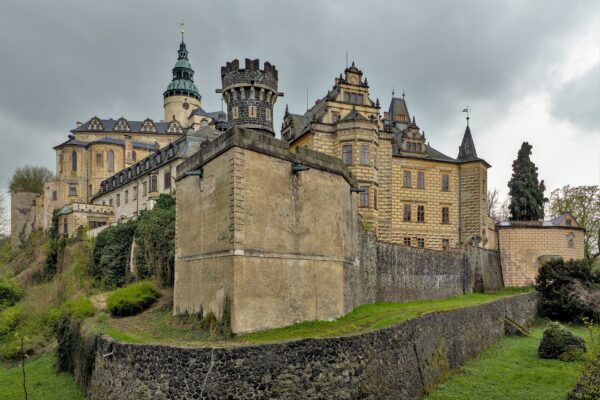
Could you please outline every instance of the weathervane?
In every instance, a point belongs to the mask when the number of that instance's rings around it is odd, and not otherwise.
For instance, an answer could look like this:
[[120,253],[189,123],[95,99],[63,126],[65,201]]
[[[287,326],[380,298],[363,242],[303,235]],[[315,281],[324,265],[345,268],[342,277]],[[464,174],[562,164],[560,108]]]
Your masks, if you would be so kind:
[[469,124],[469,122],[471,110],[468,106],[461,111],[467,114],[466,121],[467,119],[467,127]]
[[184,27],[184,21],[182,17],[182,20],[180,24],[181,28],[182,43],[184,40],[184,32],[185,34]]

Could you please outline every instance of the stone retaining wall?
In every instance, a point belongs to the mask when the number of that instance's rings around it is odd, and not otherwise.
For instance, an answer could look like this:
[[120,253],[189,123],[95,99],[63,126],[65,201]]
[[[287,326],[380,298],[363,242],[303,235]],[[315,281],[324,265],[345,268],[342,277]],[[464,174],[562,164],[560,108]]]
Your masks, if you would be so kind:
[[535,316],[537,294],[531,293],[498,300],[484,305],[445,312],[432,313],[402,323],[393,327],[354,336],[320,339],[309,339],[268,345],[230,348],[191,348],[118,343],[106,337],[100,338],[87,394],[92,399],[220,399],[225,398],[248,399],[271,398],[300,399],[416,399],[448,374],[492,344],[504,334],[504,316],[525,324]]

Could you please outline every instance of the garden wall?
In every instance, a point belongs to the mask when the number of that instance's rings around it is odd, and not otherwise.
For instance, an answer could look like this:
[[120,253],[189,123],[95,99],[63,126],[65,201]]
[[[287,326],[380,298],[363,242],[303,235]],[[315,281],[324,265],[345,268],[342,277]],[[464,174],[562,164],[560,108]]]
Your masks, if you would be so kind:
[[346,399],[365,398],[417,399],[429,388],[500,338],[504,333],[504,316],[524,324],[535,316],[537,294],[530,293],[499,300],[483,305],[451,311],[431,313],[402,323],[393,327],[354,336],[322,339],[310,339],[260,346],[224,348],[190,348],[118,343],[106,337],[99,339],[87,393],[90,399],[130,399],[227,398],[246,399],[269,398],[311,399],[326,398]]

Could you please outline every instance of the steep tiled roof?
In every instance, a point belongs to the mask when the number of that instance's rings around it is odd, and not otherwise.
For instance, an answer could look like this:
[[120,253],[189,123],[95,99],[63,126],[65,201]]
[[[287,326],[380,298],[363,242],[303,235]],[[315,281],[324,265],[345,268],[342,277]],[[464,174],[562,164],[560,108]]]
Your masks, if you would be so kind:
[[[125,142],[123,139],[119,139],[113,138],[106,137],[87,142],[70,138],[70,139],[54,147],[54,149],[58,149],[67,146],[74,146],[88,148],[92,145],[97,144],[111,144],[121,146],[125,146]],[[149,150],[154,150],[156,145],[147,143],[134,141],[132,144],[134,148],[137,148]]]
[[[102,119],[94,117],[87,122],[70,131],[74,133],[79,132],[113,132],[116,125],[118,121],[117,119]],[[128,123],[132,133],[140,133],[142,132],[141,128],[144,121],[129,121],[128,119],[127,123]],[[167,130],[170,124],[169,122],[154,122],[156,129],[156,133],[167,133]],[[91,129],[92,121],[98,119],[102,125],[103,129]],[[147,131],[142,133],[148,133]]]

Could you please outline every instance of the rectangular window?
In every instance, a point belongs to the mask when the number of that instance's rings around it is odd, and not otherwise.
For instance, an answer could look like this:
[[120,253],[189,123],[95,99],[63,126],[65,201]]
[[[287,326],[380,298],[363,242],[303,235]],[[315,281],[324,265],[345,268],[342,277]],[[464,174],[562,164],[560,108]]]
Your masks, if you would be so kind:
[[368,144],[362,144],[360,150],[360,161],[361,165],[368,165],[369,163],[369,148]]
[[408,188],[412,187],[411,186],[411,171],[404,171],[403,174],[403,187]]
[[103,166],[103,154],[98,152],[97,154],[96,152],[96,166],[101,167]]
[[417,188],[420,189],[424,189],[425,187],[425,176],[424,172],[420,171],[418,172],[417,173]]
[[124,203],[127,204],[128,204],[129,200],[129,192],[127,189],[124,194]]
[[272,117],[271,114],[271,110],[267,108],[266,110],[265,108],[265,116],[267,121],[271,121]]
[[120,207],[120,194],[117,194],[116,197],[116,206],[119,207]]
[[164,177],[164,187],[165,189],[169,189],[171,186],[171,173],[169,172],[165,172]]
[[403,219],[404,221],[409,222],[411,221],[411,205],[409,204],[405,204],[404,206]]
[[237,119],[239,115],[238,107],[233,107],[232,110],[232,117],[233,119]]
[[143,196],[146,196],[147,194],[147,182],[143,182]]
[[374,196],[374,209],[378,210],[378,191],[375,187],[373,192]]
[[58,200],[57,191],[52,191],[52,201],[56,201]]
[[358,94],[357,97],[356,103],[361,105],[365,102],[363,100],[363,96],[362,94]]
[[448,174],[444,174],[443,176],[442,174],[442,191],[449,191],[449,176]]
[[443,207],[442,210],[442,224],[449,224],[449,207]]
[[418,247],[423,248],[425,247],[425,239],[423,238],[417,238],[417,243]]
[[156,174],[152,174],[149,179],[150,181],[150,187],[149,191],[152,192],[156,192],[158,191],[157,182],[157,176]]
[[332,123],[337,123],[339,121],[340,117],[339,113],[335,112],[332,112]]
[[66,217],[67,216],[63,217],[63,234],[68,234],[68,222]]
[[256,118],[257,115],[256,108],[255,106],[249,106],[249,117],[254,118]]
[[69,188],[69,196],[77,196],[77,185],[75,184],[70,184],[68,188]]
[[361,192],[360,193],[360,201],[359,206],[363,208],[369,207],[369,187],[364,186],[360,187],[360,189],[365,191]]
[[411,238],[409,237],[404,237],[403,241],[404,245],[410,246],[411,244]]
[[137,186],[134,186],[132,190],[132,200],[137,200],[138,192],[137,194],[138,190]]
[[444,251],[448,251],[450,249],[449,240],[450,239],[442,239],[442,250]]
[[111,206],[112,208],[113,204],[113,200],[111,197],[109,200],[109,206]]
[[342,159],[344,164],[347,165],[352,165],[352,145],[343,145],[342,148]]
[[421,223],[425,222],[425,206],[419,205],[417,209],[417,212],[418,222],[422,222]]

